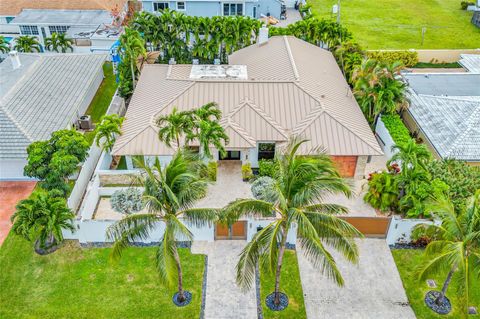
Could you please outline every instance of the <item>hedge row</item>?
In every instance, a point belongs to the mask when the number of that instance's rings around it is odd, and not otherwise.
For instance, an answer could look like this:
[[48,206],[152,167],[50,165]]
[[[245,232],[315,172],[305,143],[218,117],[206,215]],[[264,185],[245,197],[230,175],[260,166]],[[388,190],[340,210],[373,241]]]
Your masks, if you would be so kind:
[[381,118],[382,121],[389,132],[395,144],[399,144],[408,142],[411,138],[409,131],[398,114],[394,114],[392,115],[382,115]]
[[375,60],[391,63],[398,61],[400,61],[407,67],[412,67],[418,63],[418,53],[415,51],[367,51],[367,56],[372,59],[377,59]]

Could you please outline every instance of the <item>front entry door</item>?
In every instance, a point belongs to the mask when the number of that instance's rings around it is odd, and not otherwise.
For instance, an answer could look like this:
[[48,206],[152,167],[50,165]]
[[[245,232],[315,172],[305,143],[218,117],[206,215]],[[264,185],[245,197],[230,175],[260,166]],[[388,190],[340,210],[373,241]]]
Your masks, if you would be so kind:
[[215,240],[245,240],[247,237],[247,221],[238,221],[229,227],[225,225],[219,224],[215,225]]
[[219,152],[219,158],[222,160],[240,160],[241,151],[228,151],[225,153],[227,153],[225,157],[222,157]]

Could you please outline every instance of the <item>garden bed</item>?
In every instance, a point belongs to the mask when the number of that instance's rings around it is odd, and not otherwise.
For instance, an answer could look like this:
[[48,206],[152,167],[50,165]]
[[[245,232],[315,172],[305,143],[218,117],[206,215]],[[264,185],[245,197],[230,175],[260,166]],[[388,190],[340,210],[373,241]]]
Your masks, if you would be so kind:
[[[461,311],[458,295],[456,291],[459,279],[457,274],[454,275],[450,286],[447,291],[446,296],[451,300],[453,310],[447,315],[441,315],[437,314],[427,307],[424,301],[426,293],[431,290],[441,290],[442,285],[446,277],[447,273],[430,278],[436,281],[437,288],[430,288],[425,281],[421,282],[417,280],[416,271],[416,267],[422,262],[424,254],[424,250],[420,249],[403,249],[399,250],[393,249],[392,253],[406,291],[406,293],[412,308],[418,318],[426,319],[433,318],[468,318]],[[475,281],[470,288],[470,306],[475,305],[479,310],[480,304],[480,281]],[[480,318],[480,315],[469,315],[468,319]]]
[[140,248],[128,248],[118,263],[111,262],[109,258],[111,248],[80,248],[78,244],[72,241],[67,242],[57,251],[47,256],[40,256],[34,253],[32,244],[10,233],[0,250],[0,268],[7,271],[0,272],[0,318],[73,318],[176,318],[200,318],[203,274],[205,269],[204,256],[191,254],[188,249],[179,249],[184,273],[185,289],[193,293],[193,299],[189,305],[179,308],[172,303],[172,297],[176,289],[167,289],[159,284],[158,273],[154,266],[156,247]]
[[271,310],[266,306],[265,301],[266,297],[274,291],[275,279],[274,274],[266,273],[262,272],[260,276],[260,297],[262,306],[263,318],[267,319],[272,318],[294,318],[299,319],[306,318],[306,312],[304,303],[303,292],[300,277],[298,263],[295,251],[290,250],[286,250],[283,261],[280,285],[280,290],[288,296],[288,304],[287,308],[281,311],[275,311]]

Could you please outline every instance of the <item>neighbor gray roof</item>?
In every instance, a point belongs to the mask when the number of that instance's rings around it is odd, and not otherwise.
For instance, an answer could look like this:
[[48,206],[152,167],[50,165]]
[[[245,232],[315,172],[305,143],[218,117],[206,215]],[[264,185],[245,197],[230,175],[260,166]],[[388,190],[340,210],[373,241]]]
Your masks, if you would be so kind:
[[180,110],[188,110],[210,102],[217,102],[223,116],[221,124],[230,136],[229,148],[255,148],[258,141],[273,141],[284,142],[293,134],[307,137],[310,141],[302,146],[301,152],[306,153],[313,147],[325,147],[328,154],[335,155],[380,155],[382,152],[332,54],[328,51],[291,36],[273,36],[265,44],[249,46],[234,53],[229,57],[229,64],[246,66],[247,77],[206,78],[194,79],[190,77],[192,65],[145,65],[130,103],[122,129],[123,134],[118,138],[113,149],[114,155],[166,155],[172,153],[158,139],[158,129],[154,122],[157,117],[169,113],[175,106]]
[[411,73],[403,74],[408,83],[410,88],[414,90],[418,94],[423,94],[439,96],[480,96],[480,74],[468,73],[437,73],[431,74]]
[[106,58],[106,55],[88,54],[63,54],[59,55],[39,54],[20,54],[21,68],[13,70],[11,64],[10,57],[0,63],[0,82],[2,89],[0,103],[0,158],[24,158],[26,154],[26,146],[34,141],[48,139],[51,133],[57,130],[66,128],[74,122],[79,108]]
[[24,9],[10,24],[27,25],[31,24],[36,25],[40,24],[55,25],[92,25],[109,24],[113,21],[109,11],[103,10],[54,10],[48,9],[44,10],[40,9]]
[[477,162],[480,161],[480,96],[474,97],[450,97],[416,94],[410,91],[410,104],[409,111],[419,126],[439,155],[443,158],[453,158],[461,160]]
[[471,73],[480,73],[480,54],[461,54],[461,58],[459,61],[460,64]]

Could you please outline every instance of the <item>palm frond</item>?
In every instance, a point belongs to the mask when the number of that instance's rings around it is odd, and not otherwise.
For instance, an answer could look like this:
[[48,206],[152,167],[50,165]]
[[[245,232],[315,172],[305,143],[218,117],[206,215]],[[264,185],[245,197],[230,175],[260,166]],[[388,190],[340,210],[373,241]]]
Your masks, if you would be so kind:
[[161,283],[169,287],[173,286],[177,278],[178,274],[176,271],[175,254],[176,244],[173,229],[167,226],[158,247],[156,254],[156,267],[159,273]]
[[202,227],[206,225],[212,225],[218,220],[221,209],[209,208],[197,208],[193,209],[188,209],[181,212],[181,216],[189,223],[197,227]]
[[254,199],[237,199],[237,200],[230,202],[224,209],[222,213],[222,221],[230,224],[238,220],[242,216],[254,216],[271,217],[274,213],[274,205],[268,202],[260,200]]

